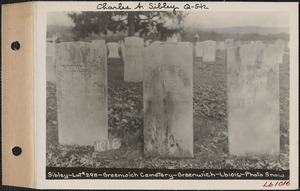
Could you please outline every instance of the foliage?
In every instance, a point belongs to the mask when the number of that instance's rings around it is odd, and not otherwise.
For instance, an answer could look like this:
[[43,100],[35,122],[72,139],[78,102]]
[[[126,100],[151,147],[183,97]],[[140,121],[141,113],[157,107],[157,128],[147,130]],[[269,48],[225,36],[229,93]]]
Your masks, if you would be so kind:
[[72,20],[75,24],[73,31],[75,35],[76,40],[90,36],[94,34],[98,34],[107,35],[109,31],[114,32],[112,33],[128,31],[128,36],[133,36],[136,32],[141,37],[145,37],[151,34],[159,35],[161,40],[165,39],[175,33],[183,31],[181,24],[186,15],[179,11],[175,16],[172,12],[154,12],[150,11],[140,12],[110,12],[82,12],[78,13],[74,12],[67,14]]
[[[143,136],[142,83],[123,83],[123,65],[119,59],[114,62],[108,61],[108,112],[109,136],[121,138],[123,141],[120,149],[101,152],[94,152],[93,147],[89,146],[69,146],[56,144],[50,141],[47,142],[47,153],[46,155],[48,167],[70,167],[119,168],[155,168],[178,169],[192,168],[195,169],[263,169],[284,170],[289,169],[289,60],[285,55],[283,63],[280,67],[280,152],[279,156],[259,155],[250,155],[243,157],[234,156],[229,154],[228,149],[228,144],[226,90],[226,73],[225,60],[217,58],[216,64],[201,64],[195,60],[193,69],[194,99],[194,126],[194,158],[184,159],[147,158],[143,154]],[[47,120],[47,129],[57,127],[57,119],[56,102],[55,84],[51,83],[47,83]]]

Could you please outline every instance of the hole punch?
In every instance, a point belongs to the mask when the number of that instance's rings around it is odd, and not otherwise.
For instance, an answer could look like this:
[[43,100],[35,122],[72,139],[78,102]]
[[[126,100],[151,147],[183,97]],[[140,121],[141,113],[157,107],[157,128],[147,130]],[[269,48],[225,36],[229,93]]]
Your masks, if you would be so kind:
[[12,50],[16,51],[20,49],[20,43],[17,41],[16,41],[12,43],[11,46]]
[[17,156],[21,155],[22,151],[23,150],[19,147],[17,146],[12,149],[12,153],[16,156]]

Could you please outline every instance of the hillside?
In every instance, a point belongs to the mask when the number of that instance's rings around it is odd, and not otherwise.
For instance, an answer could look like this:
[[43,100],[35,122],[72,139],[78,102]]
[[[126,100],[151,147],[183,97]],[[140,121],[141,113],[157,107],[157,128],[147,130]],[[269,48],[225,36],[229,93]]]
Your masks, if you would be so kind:
[[[275,28],[265,27],[249,26],[245,26],[243,27],[237,27],[219,28],[208,28],[200,29],[201,31],[210,32],[210,31],[218,33],[222,33],[237,34],[245,34],[256,33],[264,35],[272,34],[287,33],[289,34],[289,28]],[[199,28],[195,27],[190,27],[185,30],[189,31],[199,31]]]

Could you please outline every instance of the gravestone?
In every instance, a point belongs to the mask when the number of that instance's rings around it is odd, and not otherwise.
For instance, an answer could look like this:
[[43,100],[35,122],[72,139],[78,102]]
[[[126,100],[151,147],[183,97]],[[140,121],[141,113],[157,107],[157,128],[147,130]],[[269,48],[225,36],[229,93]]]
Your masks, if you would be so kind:
[[238,155],[257,154],[278,154],[280,145],[279,122],[279,69],[277,61],[277,56],[278,50],[276,46],[272,45],[247,44],[240,47],[232,47],[227,50],[227,78],[228,115],[229,147],[230,154]]
[[49,82],[55,82],[55,51],[55,43],[48,43],[47,41],[46,46],[46,81]]
[[224,41],[220,41],[217,43],[216,52],[216,57],[218,58],[225,59],[226,55],[225,43]]
[[234,46],[234,42],[233,39],[225,39],[225,45],[226,49]]
[[154,46],[145,48],[143,55],[144,71],[143,90],[144,112],[144,151],[147,156],[172,157],[172,158],[189,157],[193,157],[193,51],[192,47],[170,44],[162,44],[164,45],[152,47]]
[[215,62],[216,52],[216,42],[211,40],[206,41],[204,43],[203,58],[203,62]]
[[100,47],[105,46],[105,40],[101,39],[97,39],[99,40],[92,40],[92,43],[96,43],[100,45],[98,46],[102,46]]
[[146,41],[145,42],[145,46],[148,47],[151,45],[151,41],[153,40],[148,40]]
[[121,52],[122,60],[125,61],[125,45],[123,41],[120,41],[119,44],[120,49],[121,47]]
[[177,45],[182,46],[193,47],[193,44],[190,42],[177,42]]
[[151,43],[151,46],[155,46],[160,45],[164,42],[159,41],[155,41]]
[[284,53],[285,47],[285,42],[283,40],[279,39],[277,40],[276,41],[276,46],[277,46],[279,50],[278,57],[278,63],[281,64],[282,64],[283,60]]
[[104,140],[108,139],[107,110],[107,71],[106,46],[100,43],[71,42],[73,43],[63,43],[57,44],[56,51],[56,66],[57,88],[57,102],[58,118],[59,140],[59,144],[76,145],[93,145],[95,141]]
[[236,41],[235,44],[235,46],[240,46],[241,45],[241,41]]
[[195,56],[198,57],[203,57],[204,46],[204,42],[196,42],[196,47]]
[[119,44],[117,43],[111,42],[113,43],[107,43],[108,53],[108,58],[120,58],[119,55],[118,51],[119,49]]
[[225,49],[225,45],[224,41],[219,41],[217,44],[217,50],[224,50]]
[[142,55],[142,51],[144,47],[144,42],[143,38],[135,37],[128,37],[126,38],[125,39],[125,43],[124,70],[124,81],[127,82],[141,82],[143,78],[143,70]]

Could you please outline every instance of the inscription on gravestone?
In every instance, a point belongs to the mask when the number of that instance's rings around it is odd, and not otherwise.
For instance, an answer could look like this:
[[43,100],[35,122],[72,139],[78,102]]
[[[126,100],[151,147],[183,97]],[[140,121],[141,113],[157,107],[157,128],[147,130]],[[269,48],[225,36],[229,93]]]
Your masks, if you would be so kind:
[[143,56],[144,70],[143,90],[144,112],[144,151],[147,156],[174,157],[193,157],[193,78],[192,80],[193,72],[193,53],[193,47],[170,44],[162,44],[164,45],[152,47],[154,46],[145,48]]
[[209,40],[204,42],[203,58],[203,62],[215,62],[216,52],[216,42],[214,41]]
[[279,68],[277,62],[277,56],[278,50],[276,46],[272,45],[246,44],[239,47],[232,47],[227,50],[227,68],[228,78],[227,82],[228,94],[228,120],[229,142],[229,149],[230,153],[235,155],[258,154],[279,154],[279,136]]
[[71,42],[73,43],[63,43],[57,44],[56,53],[56,66],[57,88],[58,119],[59,139],[59,144],[78,145],[93,145],[95,141],[108,139],[107,116],[107,75],[106,70],[107,66],[106,53],[106,47],[99,43]]
[[144,47],[144,41],[142,38],[136,37],[128,37],[126,38],[125,39],[125,48],[124,53],[125,51],[124,64],[124,81],[129,82],[141,82],[143,78],[143,72],[142,55],[142,51]]

